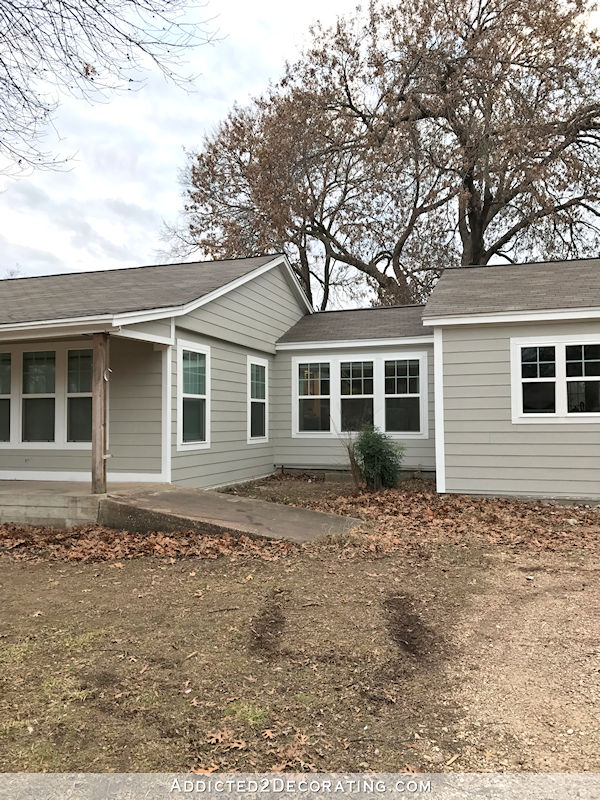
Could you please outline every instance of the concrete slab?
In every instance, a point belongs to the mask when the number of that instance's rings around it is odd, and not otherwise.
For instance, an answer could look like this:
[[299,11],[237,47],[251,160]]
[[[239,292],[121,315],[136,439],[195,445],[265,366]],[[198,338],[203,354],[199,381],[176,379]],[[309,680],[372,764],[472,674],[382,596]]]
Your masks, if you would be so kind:
[[350,530],[361,524],[361,520],[211,491],[178,487],[170,484],[126,483],[109,483],[107,495],[92,495],[90,484],[81,482],[25,481],[0,481],[0,522],[67,527],[96,523],[110,527],[140,532],[194,530],[200,533],[230,533],[303,542]]
[[286,539],[297,542],[308,542],[328,535],[346,532],[361,524],[361,520],[226,494],[213,491],[190,489],[168,485],[153,488],[147,485],[142,488],[127,487],[110,491],[108,497],[100,503],[99,522],[112,527],[129,529],[142,532],[153,530],[171,531],[192,529],[199,532],[212,533],[228,532],[275,539]]

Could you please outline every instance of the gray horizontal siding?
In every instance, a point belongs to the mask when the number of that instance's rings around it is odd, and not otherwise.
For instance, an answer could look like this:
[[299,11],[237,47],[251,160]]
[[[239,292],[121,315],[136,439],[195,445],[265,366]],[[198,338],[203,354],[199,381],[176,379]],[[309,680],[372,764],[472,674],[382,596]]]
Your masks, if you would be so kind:
[[249,348],[274,354],[276,340],[297,322],[307,312],[293,293],[282,267],[277,267],[221,297],[176,320],[178,328],[196,332],[206,336],[234,343]]
[[[44,471],[49,473],[49,479],[52,472],[67,471],[71,472],[91,470],[91,449],[84,450],[32,449],[15,449],[1,448],[0,453],[0,471]],[[2,476],[7,479],[11,476]]]
[[162,353],[154,349],[152,344],[132,340],[112,339],[110,349],[110,362],[111,370],[109,394],[109,446],[110,458],[107,465],[109,472],[160,473],[161,469],[162,380]]
[[[330,467],[348,469],[347,454],[342,441],[336,437],[328,438],[292,437],[292,402],[291,369],[292,358],[303,354],[301,350],[281,351],[277,355],[273,372],[273,390],[272,419],[275,441],[275,464],[309,468]],[[399,441],[405,446],[403,466],[408,469],[435,470],[434,392],[433,387],[433,350],[431,345],[411,346],[406,347],[374,348],[368,351],[373,354],[411,352],[426,350],[428,354],[428,371],[429,437],[425,439],[405,439]],[[340,355],[340,350],[324,350],[319,355]],[[315,360],[314,351],[305,351],[306,360]],[[357,348],[362,353],[367,351],[357,342]]]
[[211,348],[211,448],[194,450],[177,450],[177,348],[173,348],[172,366],[172,482],[180,485],[198,488],[206,488],[231,483],[240,482],[268,474],[273,470],[273,446],[271,436],[267,443],[247,443],[247,356],[260,354],[238,345],[202,336],[178,329],[177,334],[183,339]]
[[600,423],[513,424],[511,408],[510,337],[569,335],[600,333],[600,322],[565,322],[509,325],[446,327],[443,331],[444,373],[444,405],[446,489],[451,492],[494,493],[559,497],[600,497]]

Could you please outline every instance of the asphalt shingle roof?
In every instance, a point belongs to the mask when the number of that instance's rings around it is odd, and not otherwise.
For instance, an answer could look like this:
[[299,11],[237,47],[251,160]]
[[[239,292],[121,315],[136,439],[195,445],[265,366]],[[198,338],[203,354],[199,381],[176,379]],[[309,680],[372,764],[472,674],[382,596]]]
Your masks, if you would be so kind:
[[305,316],[279,339],[279,343],[316,342],[371,339],[382,339],[430,335],[430,331],[424,328],[421,320],[423,308],[420,304],[411,306],[402,306],[319,312]]
[[183,305],[216,290],[273,260],[275,255],[248,258],[164,265],[4,280],[0,280],[0,324],[5,324],[114,314]]
[[580,260],[451,268],[445,270],[433,291],[423,314],[424,318],[503,312],[600,307],[600,259],[582,259]]

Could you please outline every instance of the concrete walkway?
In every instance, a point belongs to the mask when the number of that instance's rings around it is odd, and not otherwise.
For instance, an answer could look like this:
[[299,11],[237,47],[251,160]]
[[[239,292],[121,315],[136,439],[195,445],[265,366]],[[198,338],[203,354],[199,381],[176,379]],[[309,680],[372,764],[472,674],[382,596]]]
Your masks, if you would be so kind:
[[333,534],[344,533],[361,524],[361,520],[212,491],[188,489],[167,484],[138,486],[124,486],[109,490],[109,495],[100,503],[99,522],[108,526],[143,532],[160,530],[165,532],[190,529],[207,533],[218,533],[229,532],[276,539],[286,539],[297,542],[306,542]]

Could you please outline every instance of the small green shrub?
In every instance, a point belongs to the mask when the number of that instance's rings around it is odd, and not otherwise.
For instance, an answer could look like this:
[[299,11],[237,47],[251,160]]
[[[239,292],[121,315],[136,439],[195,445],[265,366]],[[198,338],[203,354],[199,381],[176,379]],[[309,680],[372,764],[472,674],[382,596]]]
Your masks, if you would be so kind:
[[397,484],[404,448],[393,441],[382,432],[372,426],[363,428],[356,441],[354,449],[367,489],[374,491],[384,488],[395,488]]

